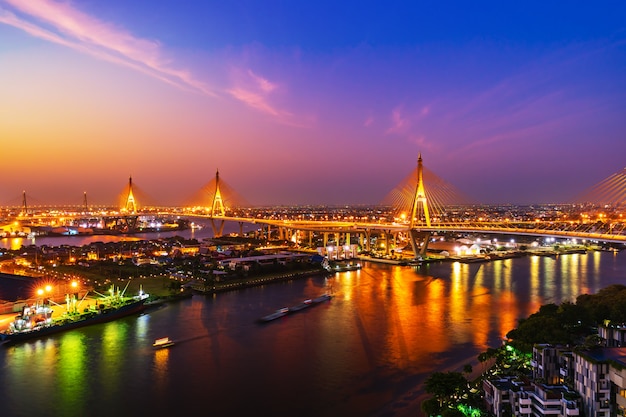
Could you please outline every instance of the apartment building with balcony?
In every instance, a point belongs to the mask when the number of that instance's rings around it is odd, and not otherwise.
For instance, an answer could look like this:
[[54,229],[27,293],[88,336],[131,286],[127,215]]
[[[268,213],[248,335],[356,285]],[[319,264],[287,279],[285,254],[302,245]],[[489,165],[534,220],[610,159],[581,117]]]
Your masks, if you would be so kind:
[[582,397],[584,413],[586,417],[607,417],[619,415],[626,415],[626,348],[616,347],[604,347],[585,350],[573,351],[574,369],[574,388]]
[[488,411],[497,417],[512,415],[518,417],[575,417],[580,415],[580,397],[574,392],[563,386],[532,382],[518,377],[507,377],[484,381],[483,386],[485,394],[485,404]]
[[626,347],[626,324],[616,324],[612,323],[607,319],[603,324],[598,327],[598,334],[603,341],[603,345],[607,347]]

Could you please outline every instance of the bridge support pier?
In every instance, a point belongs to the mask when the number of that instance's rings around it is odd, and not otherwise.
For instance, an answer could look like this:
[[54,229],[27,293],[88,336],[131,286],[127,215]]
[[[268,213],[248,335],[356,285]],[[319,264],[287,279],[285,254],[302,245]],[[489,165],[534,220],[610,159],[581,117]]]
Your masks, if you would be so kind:
[[241,222],[238,222],[239,226],[239,236],[242,237],[243,237],[243,224],[245,223]]
[[415,259],[419,259],[425,257],[429,240],[431,236],[432,232],[421,231],[414,229],[410,229],[409,234],[410,240],[413,250]]
[[215,218],[211,218],[211,223],[214,237],[221,237],[223,233],[224,223],[225,225],[225,220],[221,219],[222,220],[216,220]]
[[391,241],[392,235],[390,230],[384,230],[383,232],[385,239],[385,255],[389,255],[392,242]]

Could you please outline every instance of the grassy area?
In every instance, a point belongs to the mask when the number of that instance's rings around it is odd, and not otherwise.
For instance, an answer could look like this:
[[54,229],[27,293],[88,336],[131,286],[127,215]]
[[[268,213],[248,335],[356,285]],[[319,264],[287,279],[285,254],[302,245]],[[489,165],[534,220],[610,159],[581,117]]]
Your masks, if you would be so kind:
[[125,294],[128,295],[137,295],[140,289],[154,297],[161,297],[169,295],[179,292],[170,285],[174,283],[178,282],[167,277],[161,276],[159,277],[152,277],[136,278],[125,280],[113,280],[109,283],[104,285],[105,288],[112,284],[121,289],[127,288]]

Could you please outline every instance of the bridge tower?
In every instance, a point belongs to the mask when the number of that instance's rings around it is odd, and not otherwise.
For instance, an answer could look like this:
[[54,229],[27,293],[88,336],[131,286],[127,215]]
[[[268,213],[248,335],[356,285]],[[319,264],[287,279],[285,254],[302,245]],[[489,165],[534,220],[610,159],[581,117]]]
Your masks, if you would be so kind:
[[422,158],[421,153],[418,155],[417,178],[417,182],[416,191],[413,200],[409,233],[412,246],[416,259],[425,256],[429,239],[432,233],[428,231],[421,231],[416,228],[416,224],[417,215],[419,214],[418,209],[421,204],[421,210],[422,210],[427,228],[431,228],[430,215],[429,217],[428,203],[424,187]]
[[25,217],[28,213],[28,209],[26,195],[25,189],[23,192],[22,206],[23,214]]
[[88,211],[87,195],[85,191],[84,193],[83,204],[83,209],[84,213],[87,213]]
[[418,205],[421,204],[427,228],[431,226],[427,200],[424,187],[423,178],[423,169],[421,152],[418,157],[417,177],[417,181],[416,192],[413,200],[411,220],[410,221],[410,225],[411,229],[414,229],[416,217],[418,213]]
[[212,216],[216,216],[216,210],[218,215],[222,217],[225,216],[225,210],[221,194],[220,187],[219,174],[219,170],[217,170],[216,173],[215,190],[212,203],[211,212]]
[[125,204],[125,207],[122,209],[132,214],[134,214],[137,212],[137,208],[136,201],[133,194],[132,181],[132,175],[129,179],[128,193]]
[[222,198],[221,194],[220,185],[219,170],[216,170],[215,185],[215,189],[212,202],[211,209],[211,223],[213,231],[214,237],[221,237],[223,233],[223,230],[225,222],[223,219],[217,220],[216,221],[215,217],[225,217],[225,209]]

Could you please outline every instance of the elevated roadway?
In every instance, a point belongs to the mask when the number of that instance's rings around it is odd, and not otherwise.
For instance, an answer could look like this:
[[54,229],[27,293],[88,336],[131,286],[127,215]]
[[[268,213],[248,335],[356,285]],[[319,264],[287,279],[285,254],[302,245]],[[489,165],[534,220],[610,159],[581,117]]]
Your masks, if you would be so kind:
[[[58,224],[74,221],[84,218],[105,217],[115,218],[147,216],[178,216],[188,218],[206,219],[212,222],[230,222],[256,224],[290,230],[324,233],[361,233],[365,234],[378,233],[394,234],[407,232],[411,229],[409,223],[390,223],[318,220],[269,219],[257,217],[217,216],[188,213],[177,210],[161,210],[131,214],[104,214],[92,213],[88,214],[76,213],[31,215],[17,218],[11,224],[18,222],[24,225],[30,224],[35,225],[54,221]],[[430,233],[447,232],[490,234],[495,235],[499,234],[544,237],[565,238],[616,243],[626,243],[626,223],[621,222],[612,224],[557,222],[491,222],[487,221],[477,222],[469,221],[465,222],[433,223],[429,226],[416,224],[413,229],[417,231]]]

